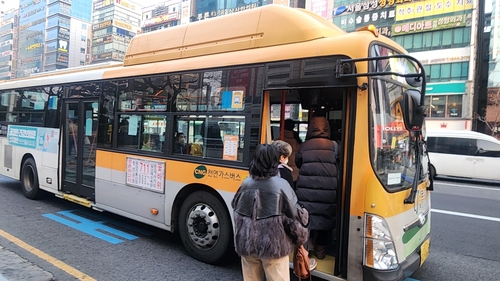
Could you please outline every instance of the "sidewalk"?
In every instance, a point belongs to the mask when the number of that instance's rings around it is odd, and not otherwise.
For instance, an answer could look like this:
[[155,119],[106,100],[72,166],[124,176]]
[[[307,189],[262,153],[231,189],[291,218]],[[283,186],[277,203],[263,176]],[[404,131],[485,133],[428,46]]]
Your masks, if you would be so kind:
[[5,249],[0,246],[0,281],[48,281],[55,280],[53,274],[37,266],[13,252]]

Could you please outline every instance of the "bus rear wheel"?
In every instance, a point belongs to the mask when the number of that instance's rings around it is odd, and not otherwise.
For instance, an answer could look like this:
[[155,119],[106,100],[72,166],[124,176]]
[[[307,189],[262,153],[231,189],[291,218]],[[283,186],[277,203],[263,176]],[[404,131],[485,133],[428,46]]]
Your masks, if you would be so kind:
[[179,231],[180,237],[186,249],[190,255],[196,259],[209,264],[219,264],[226,260],[234,252],[232,228],[229,215],[220,200],[210,193],[202,191],[198,191],[189,195],[183,203],[180,209],[179,220]]
[[22,166],[21,173],[21,178],[22,190],[25,197],[34,200],[39,198],[41,193],[39,187],[39,183],[37,170],[36,165],[34,159],[30,157],[25,160]]

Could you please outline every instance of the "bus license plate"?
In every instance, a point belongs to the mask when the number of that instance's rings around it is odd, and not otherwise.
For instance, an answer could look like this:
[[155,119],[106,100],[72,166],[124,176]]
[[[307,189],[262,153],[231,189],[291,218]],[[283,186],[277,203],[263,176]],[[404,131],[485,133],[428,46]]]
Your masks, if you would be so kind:
[[427,239],[421,246],[420,252],[421,256],[420,265],[421,267],[422,265],[427,258],[429,254],[430,240],[431,239]]

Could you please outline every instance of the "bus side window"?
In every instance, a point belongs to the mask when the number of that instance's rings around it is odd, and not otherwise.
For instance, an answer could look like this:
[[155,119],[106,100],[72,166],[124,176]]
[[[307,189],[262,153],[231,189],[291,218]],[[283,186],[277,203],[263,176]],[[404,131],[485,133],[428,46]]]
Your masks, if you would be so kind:
[[222,159],[223,148],[223,144],[221,136],[221,129],[217,121],[214,122],[210,121],[206,121],[202,123],[200,132],[202,136],[203,140],[203,146],[205,150],[204,155],[209,158],[215,158]]

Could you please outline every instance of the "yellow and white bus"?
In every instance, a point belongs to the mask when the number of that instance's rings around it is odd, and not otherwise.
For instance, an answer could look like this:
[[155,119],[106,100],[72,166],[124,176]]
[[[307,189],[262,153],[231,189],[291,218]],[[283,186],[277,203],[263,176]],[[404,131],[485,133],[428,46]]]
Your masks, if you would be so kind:
[[[45,192],[99,211],[110,212],[179,234],[188,253],[196,259],[212,264],[219,264],[234,255],[231,201],[242,181],[248,174],[249,161],[257,145],[284,137],[284,119],[295,119],[299,136],[307,129],[309,116],[320,115],[327,117],[333,130],[332,138],[340,142],[338,205],[336,210],[337,224],[325,259],[321,260],[312,274],[327,280],[401,280],[420,267],[428,256],[430,241],[430,183],[422,131],[425,78],[422,66],[393,41],[378,34],[372,25],[349,34],[310,11],[273,5],[254,9],[137,36],[132,39],[123,63],[98,65],[39,74],[28,78],[0,83],[0,174],[21,181],[23,194],[32,200]],[[185,144],[175,141],[181,132],[185,137]]]

